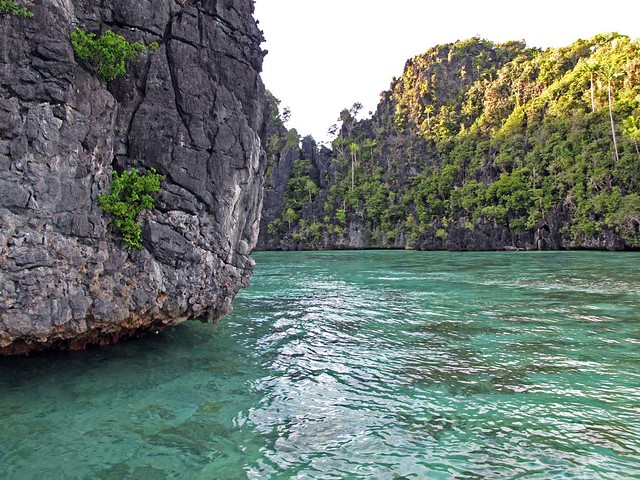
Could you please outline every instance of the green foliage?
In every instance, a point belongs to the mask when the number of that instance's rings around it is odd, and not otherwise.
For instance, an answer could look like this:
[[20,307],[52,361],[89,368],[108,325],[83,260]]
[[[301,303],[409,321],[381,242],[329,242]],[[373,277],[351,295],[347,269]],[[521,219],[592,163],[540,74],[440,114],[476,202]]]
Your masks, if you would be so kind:
[[277,219],[267,224],[267,233],[272,236],[277,236],[281,231],[282,225],[282,221],[281,219]]
[[408,61],[403,75],[393,81],[390,91],[383,93],[374,117],[359,122],[348,108],[341,111],[339,119],[343,124],[332,144],[333,156],[326,190],[310,184],[310,163],[296,163],[288,184],[285,203],[298,217],[290,223],[290,231],[301,234],[302,242],[311,242],[307,225],[322,224],[323,235],[336,239],[354,224],[364,227],[372,245],[386,246],[395,239],[404,238],[411,244],[430,231],[443,240],[459,225],[474,230],[491,221],[532,238],[538,230],[562,219],[565,239],[573,239],[577,245],[594,245],[605,230],[620,235],[626,246],[640,246],[640,54],[640,41],[613,33],[579,41],[567,47],[542,50],[527,48],[521,41],[497,45],[478,38],[436,47]]
[[123,37],[109,30],[102,34],[98,39],[94,33],[88,33],[77,27],[71,34],[72,44],[76,55],[91,64],[94,70],[101,80],[108,82],[126,74],[126,61],[135,59],[141,54],[147,51],[153,52],[159,47],[156,41],[147,46],[140,42],[130,43]]
[[281,115],[279,107],[280,107],[281,101],[273,95],[271,91],[267,90],[266,94],[269,110],[269,118],[271,125],[276,127],[283,125],[285,121]]
[[298,211],[305,203],[312,201],[319,191],[319,188],[311,177],[309,176],[311,165],[308,160],[299,160],[294,163],[292,170],[292,175],[286,186],[285,195],[285,208],[291,208]]
[[6,14],[20,17],[29,18],[33,17],[33,13],[25,7],[20,7],[18,4],[11,0],[0,0],[0,14]]
[[283,219],[288,225],[289,229],[291,229],[293,223],[294,223],[298,220],[299,216],[295,211],[293,208],[290,207],[285,210],[283,217]]
[[285,139],[285,148],[291,149],[295,149],[299,147],[300,140],[300,136],[297,131],[298,130],[293,129],[289,130],[288,129]]
[[98,204],[104,212],[111,214],[117,227],[129,249],[133,250],[142,248],[141,237],[141,229],[135,220],[142,211],[154,209],[154,200],[151,194],[161,191],[161,183],[165,177],[157,173],[155,169],[144,175],[139,174],[136,168],[119,174],[114,171],[110,187],[110,193],[98,196]]
[[630,116],[626,118],[624,125],[625,132],[634,143],[637,149],[640,139],[640,116],[635,117],[630,115]]

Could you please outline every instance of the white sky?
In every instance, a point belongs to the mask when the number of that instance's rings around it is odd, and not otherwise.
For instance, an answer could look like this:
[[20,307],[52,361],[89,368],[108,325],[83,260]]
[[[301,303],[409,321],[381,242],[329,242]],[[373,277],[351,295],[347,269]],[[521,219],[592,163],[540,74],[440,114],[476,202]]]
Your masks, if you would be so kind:
[[525,2],[513,0],[255,0],[255,16],[267,41],[261,46],[269,52],[264,61],[263,80],[268,89],[282,101],[281,107],[289,107],[292,113],[288,128],[295,127],[301,135],[311,134],[318,140],[325,140],[328,127],[337,121],[340,110],[358,101],[364,105],[360,118],[375,110],[380,92],[389,88],[392,77],[401,75],[406,60],[436,45],[478,36],[497,43],[509,40],[525,40],[528,46],[541,48],[566,46],[581,38],[591,38],[594,34],[616,31],[634,38],[640,38],[640,0],[538,0]]

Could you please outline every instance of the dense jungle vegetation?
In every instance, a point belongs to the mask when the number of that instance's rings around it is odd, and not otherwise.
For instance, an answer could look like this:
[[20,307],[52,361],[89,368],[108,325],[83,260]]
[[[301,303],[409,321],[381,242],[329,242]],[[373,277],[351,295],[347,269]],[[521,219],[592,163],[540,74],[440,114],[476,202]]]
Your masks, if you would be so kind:
[[[265,219],[268,241],[285,242],[287,248],[327,248],[347,245],[356,228],[368,247],[411,247],[427,234],[444,242],[454,226],[472,232],[487,224],[529,234],[531,238],[543,226],[556,223],[567,247],[598,247],[603,231],[618,237],[623,248],[640,248],[640,42],[618,34],[601,34],[589,40],[580,40],[565,48],[536,49],[519,42],[497,44],[478,38],[438,46],[409,60],[401,77],[393,79],[389,91],[383,92],[377,110],[367,120],[356,120],[360,104],[342,110],[325,164],[301,150],[288,175],[278,214]],[[285,129],[277,100],[272,97],[272,126],[268,149],[270,174],[287,151],[301,148],[297,131]],[[273,189],[274,178],[266,184]]]

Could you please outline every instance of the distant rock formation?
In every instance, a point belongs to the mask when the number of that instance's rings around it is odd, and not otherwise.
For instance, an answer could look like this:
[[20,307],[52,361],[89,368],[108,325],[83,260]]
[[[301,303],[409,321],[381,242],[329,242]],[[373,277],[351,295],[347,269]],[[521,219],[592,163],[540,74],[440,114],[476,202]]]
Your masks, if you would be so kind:
[[497,44],[477,37],[435,47],[407,61],[402,77],[392,79],[389,90],[381,93],[379,105],[369,118],[357,119],[362,105],[357,103],[340,111],[331,148],[317,149],[310,138],[300,140],[295,129],[286,130],[276,108],[278,101],[270,98],[272,122],[281,127],[269,134],[267,192],[258,249],[297,250],[364,248],[407,248],[419,250],[492,250],[571,249],[640,250],[640,41],[616,33],[598,35],[563,48],[535,49],[517,41]]
[[[236,292],[246,285],[254,264],[248,255],[257,241],[262,195],[266,97],[260,74],[264,54],[259,47],[263,37],[253,18],[252,0],[194,1],[160,0],[136,2],[117,0],[38,0],[29,5],[33,18],[0,17],[0,354],[17,354],[53,348],[81,349],[88,344],[104,344],[147,331],[156,331],[191,318],[214,320],[229,311]],[[113,169],[155,169],[166,177],[155,209],[142,215],[144,249],[129,252],[108,217],[98,207],[97,196],[108,191]],[[110,29],[131,41],[159,42],[159,49],[130,63],[128,75],[104,85],[74,54],[69,35],[76,26],[98,34]]]

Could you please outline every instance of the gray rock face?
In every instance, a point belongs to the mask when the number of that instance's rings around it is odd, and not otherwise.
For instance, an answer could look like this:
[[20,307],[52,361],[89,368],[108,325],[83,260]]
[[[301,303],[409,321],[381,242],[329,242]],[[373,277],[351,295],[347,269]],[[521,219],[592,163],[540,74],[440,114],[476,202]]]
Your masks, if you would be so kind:
[[[270,176],[264,197],[262,220],[265,227],[268,222],[276,218],[280,215],[284,205],[284,198],[286,189],[286,185],[291,176],[293,164],[300,159],[300,151],[296,148],[287,148],[281,152],[278,163],[275,166]],[[266,228],[261,228],[261,238],[266,230]]]
[[[230,311],[233,297],[247,283],[254,264],[248,255],[257,241],[264,178],[265,92],[259,76],[263,55],[260,46],[262,36],[252,17],[253,0],[215,1],[38,0],[28,6],[35,15],[29,19],[6,16],[0,17],[0,354],[14,354],[50,348],[81,348],[90,343],[107,343],[148,330],[158,330],[194,317],[213,320]],[[153,211],[142,214],[144,248],[130,253],[95,199],[108,191],[113,168],[154,168],[167,177]],[[74,54],[69,34],[77,26],[96,33],[111,29],[132,41],[159,42],[161,48],[130,63],[127,75],[105,86]]]
[[[282,215],[284,209],[287,184],[291,177],[294,163],[301,159],[308,160],[310,167],[309,177],[321,188],[327,189],[335,173],[335,168],[332,164],[331,151],[325,147],[318,148],[312,137],[304,137],[301,142],[300,148],[288,146],[283,149],[269,176],[265,190],[259,238],[256,248],[263,250],[294,250],[298,247],[298,243],[284,236],[273,236],[268,233],[268,224]],[[306,219],[321,215],[327,191],[323,191],[313,204],[306,205],[303,214]],[[279,135],[283,136],[286,132],[283,128]],[[349,247],[357,248],[355,243]],[[313,245],[308,247],[312,249],[317,246]]]

